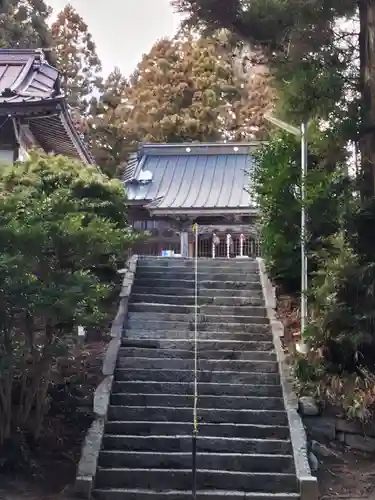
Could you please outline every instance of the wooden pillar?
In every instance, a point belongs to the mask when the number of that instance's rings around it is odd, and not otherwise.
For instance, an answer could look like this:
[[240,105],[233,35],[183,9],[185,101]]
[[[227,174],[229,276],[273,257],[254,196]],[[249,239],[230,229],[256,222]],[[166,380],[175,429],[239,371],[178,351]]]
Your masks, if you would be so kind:
[[194,257],[194,245],[192,241],[189,241],[188,248],[188,257],[190,258]]

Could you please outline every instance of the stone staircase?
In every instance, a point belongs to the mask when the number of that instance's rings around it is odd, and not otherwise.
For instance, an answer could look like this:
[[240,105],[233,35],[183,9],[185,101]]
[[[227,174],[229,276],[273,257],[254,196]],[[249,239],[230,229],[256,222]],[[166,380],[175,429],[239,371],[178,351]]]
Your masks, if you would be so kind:
[[[284,500],[299,499],[292,448],[271,332],[264,305],[257,263],[251,260],[201,260],[199,264],[199,430],[197,445],[197,498],[209,500],[224,498],[262,500]],[[103,500],[175,500],[192,498],[192,441],[194,342],[194,262],[186,259],[144,258],[139,260],[129,308],[127,325],[120,350],[95,485],[94,497]]]

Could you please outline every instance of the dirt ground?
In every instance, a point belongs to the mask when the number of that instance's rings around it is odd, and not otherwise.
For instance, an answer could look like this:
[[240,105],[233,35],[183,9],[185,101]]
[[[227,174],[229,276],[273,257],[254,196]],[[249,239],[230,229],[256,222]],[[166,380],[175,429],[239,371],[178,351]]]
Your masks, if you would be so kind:
[[319,460],[319,470],[318,474],[320,494],[320,500],[336,499],[359,500],[375,500],[375,456],[353,451],[338,444],[331,444],[328,448],[330,455]]
[[75,478],[76,469],[80,456],[82,443],[87,430],[93,420],[93,394],[102,377],[101,370],[103,354],[108,340],[91,341],[83,347],[76,346],[69,356],[60,360],[56,369],[53,389],[53,401],[48,414],[45,418],[42,435],[37,447],[33,448],[29,457],[29,468],[21,473],[16,468],[16,475],[9,471],[5,474],[0,474],[0,500],[69,500],[69,494]]

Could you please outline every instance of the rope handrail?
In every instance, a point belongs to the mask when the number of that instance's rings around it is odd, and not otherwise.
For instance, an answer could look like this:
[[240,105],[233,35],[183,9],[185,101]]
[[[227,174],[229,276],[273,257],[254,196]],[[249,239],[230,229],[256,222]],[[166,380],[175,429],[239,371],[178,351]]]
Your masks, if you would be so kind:
[[193,500],[196,500],[197,488],[197,480],[196,459],[197,447],[198,425],[198,224],[195,223],[193,227],[193,231],[195,235],[195,256],[194,260],[195,280],[195,291],[194,324],[194,393],[193,416],[193,425],[192,448],[192,477],[193,481],[192,488],[192,494]]

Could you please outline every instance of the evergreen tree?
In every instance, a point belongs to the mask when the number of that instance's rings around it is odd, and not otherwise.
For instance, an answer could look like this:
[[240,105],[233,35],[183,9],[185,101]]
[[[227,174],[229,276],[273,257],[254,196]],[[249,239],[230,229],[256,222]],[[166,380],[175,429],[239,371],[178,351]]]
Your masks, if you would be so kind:
[[123,134],[131,141],[172,142],[195,141],[216,141],[224,138],[230,140],[238,138],[251,139],[258,136],[259,124],[259,113],[245,113],[248,90],[246,78],[236,74],[232,51],[227,50],[220,37],[198,38],[191,35],[182,34],[173,40],[165,39],[158,41],[143,58],[122,94],[120,119],[123,129]]
[[272,1],[254,0],[172,0],[173,5],[188,15],[188,24],[203,26],[210,31],[225,28],[231,32],[235,39],[260,48],[267,57],[277,83],[284,114],[298,123],[303,119],[328,119],[335,131],[333,144],[339,141],[343,147],[349,139],[357,142],[361,152],[362,174],[361,191],[364,196],[372,196],[375,191],[375,29],[373,21],[375,17],[375,0],[314,0],[307,2],[303,0]]
[[270,72],[266,59],[260,50],[251,49],[248,45],[241,50],[233,53],[234,63],[234,71],[236,80],[240,81],[242,90],[240,100],[235,103],[235,111],[236,115],[235,126],[235,139],[240,140],[252,139],[259,140],[266,140],[269,136],[269,128],[264,118],[265,112],[271,111],[275,105],[276,95],[274,87],[274,80]]
[[[2,0],[0,3],[0,48],[41,48],[45,49],[51,47],[51,36],[48,24],[48,20],[51,10],[43,0]],[[46,52],[47,58],[51,58],[49,52]]]
[[118,115],[118,111],[121,104],[122,96],[128,87],[128,82],[119,69],[115,68],[103,83],[100,96],[92,101],[89,122],[89,137],[92,153],[97,163],[105,173],[111,177],[115,177],[120,176],[128,157],[128,153],[134,149],[124,135],[122,124],[119,120]]
[[96,51],[96,46],[89,31],[87,25],[72,5],[68,4],[58,15],[56,20],[52,26],[52,33],[55,53],[58,67],[62,74],[62,88],[68,99],[68,103],[83,114],[87,113],[89,102],[93,93],[100,85],[100,81],[99,74],[101,70],[101,63]]

